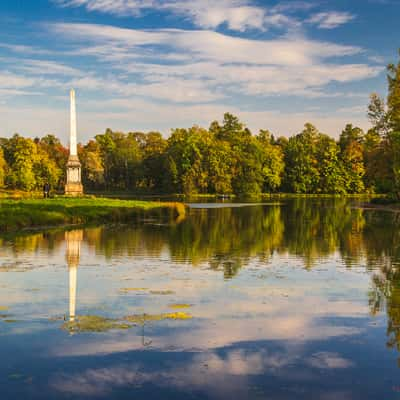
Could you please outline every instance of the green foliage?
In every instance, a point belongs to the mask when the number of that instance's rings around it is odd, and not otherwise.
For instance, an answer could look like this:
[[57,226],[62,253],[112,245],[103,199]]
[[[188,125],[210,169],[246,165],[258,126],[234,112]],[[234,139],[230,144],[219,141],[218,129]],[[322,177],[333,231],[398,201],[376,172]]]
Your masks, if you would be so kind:
[[389,137],[391,148],[392,170],[394,179],[393,180],[393,188],[392,192],[396,195],[399,200],[400,198],[400,130],[391,132]]
[[348,124],[343,131],[340,137],[339,143],[340,147],[340,156],[343,163],[344,172],[342,175],[344,179],[344,185],[346,188],[348,193],[356,194],[365,192],[364,178],[366,171],[365,172],[364,153],[364,132],[359,127],[354,127],[350,124]]
[[78,149],[80,160],[82,164],[82,178],[84,186],[88,188],[95,189],[100,189],[104,187],[105,180],[104,177],[104,169],[101,150],[99,143],[96,141],[91,140],[83,147],[80,146]]
[[9,167],[5,179],[7,187],[15,189],[27,190],[28,191],[41,189],[43,185],[47,182],[54,188],[59,186],[61,177],[63,173],[61,167],[57,165],[56,157],[60,157],[61,149],[53,147],[44,142],[38,141],[22,137],[16,134],[11,139],[2,139],[2,146],[6,161]]
[[346,185],[346,176],[344,166],[339,157],[339,147],[333,139],[325,135],[320,135],[317,154],[319,177],[318,187],[317,191],[327,194],[344,194],[347,192]]
[[297,193],[316,193],[318,188],[319,176],[317,154],[317,143],[319,139],[319,133],[313,125],[307,123],[303,131],[299,134],[290,138],[285,150],[285,186],[290,192]]
[[[388,64],[388,96],[387,103],[388,109],[387,114],[387,118],[390,127],[393,131],[400,132],[400,60],[397,65],[393,64]],[[400,56],[400,50],[399,53]]]
[[368,116],[371,123],[375,132],[382,137],[386,136],[389,129],[388,122],[388,116],[386,110],[385,102],[377,93],[372,93],[370,96],[370,103],[368,107]]
[[4,186],[5,179],[6,173],[6,169],[7,165],[5,160],[4,157],[2,148],[0,146],[0,188],[3,188]]

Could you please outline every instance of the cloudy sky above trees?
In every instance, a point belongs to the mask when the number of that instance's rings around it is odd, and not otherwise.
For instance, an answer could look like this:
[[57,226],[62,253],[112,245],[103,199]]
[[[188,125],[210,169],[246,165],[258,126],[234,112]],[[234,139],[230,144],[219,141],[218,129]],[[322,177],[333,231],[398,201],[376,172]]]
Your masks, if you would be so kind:
[[400,2],[387,0],[318,1],[219,0],[3,0],[0,4],[0,92],[1,136],[9,136],[15,132],[30,136],[54,133],[66,141],[68,130],[68,91],[72,86],[77,90],[79,134],[83,141],[110,127],[114,130],[160,130],[166,137],[172,128],[197,124],[207,127],[212,120],[221,118],[225,111],[239,116],[252,130],[269,129],[278,135],[288,136],[300,131],[306,121],[312,122],[322,131],[336,137],[348,121],[367,129],[366,108],[370,91],[385,92],[385,64],[396,60],[398,44],[394,39],[400,32],[397,19],[400,12]]

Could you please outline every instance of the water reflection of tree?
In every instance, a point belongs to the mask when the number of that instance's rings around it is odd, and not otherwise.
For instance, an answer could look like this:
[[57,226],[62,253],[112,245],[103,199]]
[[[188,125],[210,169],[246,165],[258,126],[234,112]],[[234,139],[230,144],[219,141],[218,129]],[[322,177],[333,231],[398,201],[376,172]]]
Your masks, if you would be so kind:
[[[377,211],[366,211],[351,207],[346,199],[316,199],[312,200],[296,199],[285,202],[280,206],[261,206],[191,210],[187,218],[179,224],[164,225],[150,220],[132,226],[118,227],[101,227],[85,229],[84,240],[97,255],[110,259],[121,256],[148,256],[159,257],[167,251],[175,262],[191,263],[194,267],[208,262],[212,269],[224,271],[225,277],[231,277],[252,260],[267,261],[275,252],[291,254],[303,259],[306,266],[311,268],[322,259],[338,253],[347,265],[358,264],[365,259],[370,269],[379,265],[383,256],[394,258],[400,257],[399,246],[398,218],[394,214]],[[51,252],[59,247],[64,240],[64,232],[52,232],[21,236],[11,240],[7,248],[16,254],[24,252]]]
[[188,220],[177,226],[169,237],[168,242],[172,257],[176,260],[188,260],[195,265],[208,261],[214,270],[223,270],[225,278],[233,277],[241,267],[247,264],[254,257],[266,259],[279,247],[282,241],[284,230],[280,207],[275,206],[271,207],[254,206],[256,207],[228,208],[209,210],[207,215],[206,210],[193,210]]
[[[375,274],[373,280],[373,286],[370,295],[370,305],[372,314],[374,315],[385,310],[386,308],[387,320],[387,346],[400,352],[400,268],[392,267],[388,269],[386,268],[379,274]],[[400,359],[399,357],[398,362],[400,367]]]
[[286,212],[283,213],[285,230],[284,241],[282,247],[291,254],[295,255],[304,259],[305,265],[309,268],[313,267],[321,258],[327,257],[339,250],[345,259],[348,255],[354,256],[355,252],[354,246],[360,245],[360,237],[364,224],[364,218],[362,210],[352,209],[347,200],[343,199],[324,200],[320,199],[308,200],[300,199],[296,199],[286,207]]

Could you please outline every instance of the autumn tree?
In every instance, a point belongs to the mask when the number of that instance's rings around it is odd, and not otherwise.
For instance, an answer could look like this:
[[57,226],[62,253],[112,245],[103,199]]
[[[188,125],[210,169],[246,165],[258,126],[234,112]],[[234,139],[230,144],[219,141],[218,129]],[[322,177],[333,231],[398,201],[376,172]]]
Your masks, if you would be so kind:
[[355,127],[351,124],[348,124],[342,132],[339,139],[340,153],[340,157],[343,163],[345,186],[348,193],[352,193],[354,194],[361,193],[365,190],[364,181],[365,172],[364,157],[364,133],[361,128]]
[[301,133],[290,138],[285,149],[285,186],[288,191],[295,193],[316,193],[320,177],[319,176],[317,153],[317,147],[319,139],[319,132],[312,124],[307,123]]
[[2,148],[0,146],[0,188],[3,188],[4,186],[6,173],[6,169],[7,165],[5,160]]
[[101,149],[99,144],[96,140],[91,140],[84,146],[79,146],[78,149],[79,157],[82,164],[82,180],[85,186],[94,189],[102,189],[104,185],[104,169],[102,159]]

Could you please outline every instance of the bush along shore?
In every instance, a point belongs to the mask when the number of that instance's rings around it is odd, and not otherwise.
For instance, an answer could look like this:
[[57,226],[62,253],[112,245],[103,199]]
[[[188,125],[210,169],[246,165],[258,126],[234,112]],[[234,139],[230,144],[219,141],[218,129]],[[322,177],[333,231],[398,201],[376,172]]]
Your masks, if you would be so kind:
[[138,221],[150,217],[172,220],[182,219],[185,215],[185,205],[177,202],[158,202],[127,200],[102,199],[98,198],[56,198],[54,199],[33,199],[11,200],[0,200],[0,232],[11,232],[24,229],[65,225],[82,225],[96,223],[126,223]]

